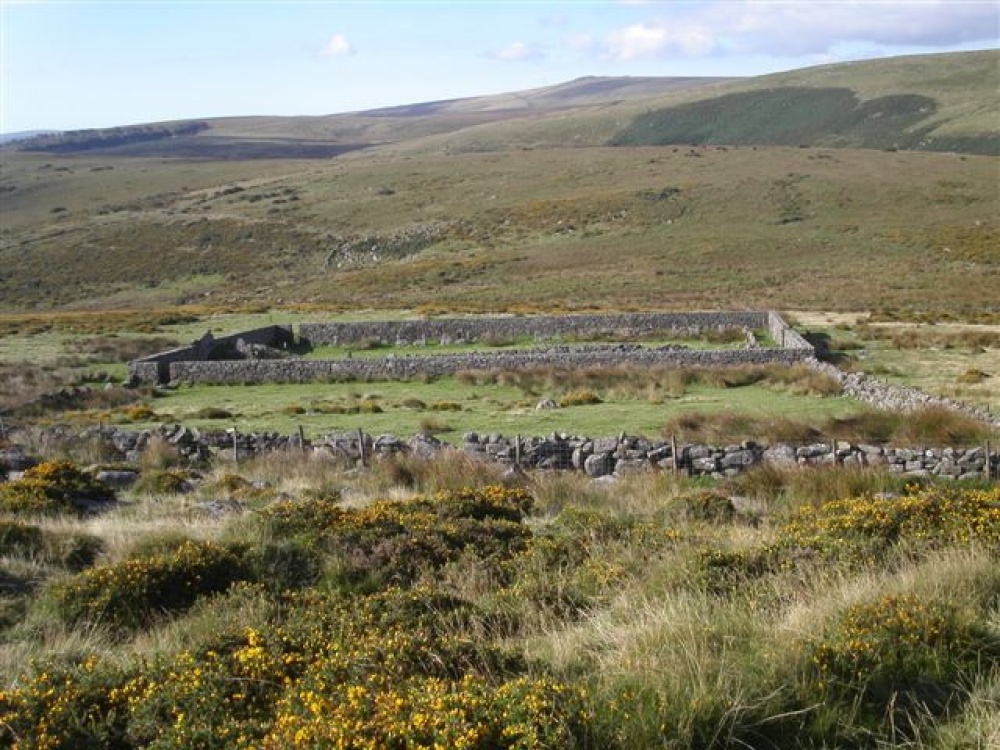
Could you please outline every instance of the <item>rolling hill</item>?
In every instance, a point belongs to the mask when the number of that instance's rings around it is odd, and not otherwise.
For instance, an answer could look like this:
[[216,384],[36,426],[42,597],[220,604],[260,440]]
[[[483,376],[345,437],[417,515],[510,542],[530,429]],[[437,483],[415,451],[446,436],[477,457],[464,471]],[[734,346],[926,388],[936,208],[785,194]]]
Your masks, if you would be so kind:
[[[303,305],[326,307],[498,311],[764,306],[958,315],[970,319],[995,314],[1000,275],[1000,192],[996,177],[997,51],[836,65],[741,81],[591,78],[520,94],[426,103],[324,118],[242,118],[114,129],[54,139],[59,152],[4,149],[0,175],[0,311],[206,306],[219,308]],[[983,154],[936,150],[950,144]]]

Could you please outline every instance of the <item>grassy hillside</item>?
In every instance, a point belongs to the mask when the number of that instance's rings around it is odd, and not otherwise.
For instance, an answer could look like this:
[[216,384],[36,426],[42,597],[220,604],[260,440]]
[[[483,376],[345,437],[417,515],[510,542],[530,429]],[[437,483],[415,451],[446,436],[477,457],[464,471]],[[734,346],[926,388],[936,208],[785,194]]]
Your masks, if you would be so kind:
[[[701,143],[802,145],[826,145],[881,148],[890,147],[995,154],[1000,150],[1000,126],[996,114],[1000,109],[1000,51],[989,51],[901,57],[822,66],[704,86],[643,99],[635,99],[571,114],[561,113],[542,119],[504,123],[499,126],[462,131],[447,141],[452,150],[491,150],[523,145],[538,147],[563,145]],[[443,146],[437,141],[420,146]]]
[[[742,82],[695,86],[649,99],[652,90],[696,84],[691,80],[587,79],[519,95],[431,103],[342,117],[213,121],[197,134],[151,139],[108,130],[113,148],[57,155],[5,150],[0,168],[3,226],[0,247],[0,309],[288,306],[484,311],[737,306],[948,314],[979,320],[996,313],[1000,201],[994,157],[893,151],[896,146],[937,146],[945,136],[967,144],[992,143],[983,107],[996,109],[995,51],[839,65]],[[685,141],[768,143],[769,147],[593,146],[610,140],[625,144],[668,134]],[[879,147],[867,150],[798,147],[811,142]],[[186,159],[149,155],[165,143]],[[336,159],[266,159],[337,152]],[[145,134],[176,131],[176,126],[144,128]]]
[[190,158],[209,159],[328,158],[350,150],[382,144],[403,142],[430,135],[449,134],[479,125],[544,116],[552,113],[585,112],[593,108],[693,88],[731,79],[686,77],[670,78],[604,78],[590,77],[533,90],[442,101],[410,104],[357,113],[306,117],[239,117],[130,126],[100,130],[71,131],[36,137],[18,145],[21,150],[54,153],[111,156]]
[[990,157],[853,150],[643,147],[420,155],[360,152],[330,161],[192,162],[13,155],[3,167],[5,225],[0,256],[0,299],[5,310],[67,306],[132,307],[196,304],[216,306],[314,304],[344,308],[392,307],[481,310],[773,306],[818,309],[951,312],[973,317],[995,310],[998,270],[996,161]]

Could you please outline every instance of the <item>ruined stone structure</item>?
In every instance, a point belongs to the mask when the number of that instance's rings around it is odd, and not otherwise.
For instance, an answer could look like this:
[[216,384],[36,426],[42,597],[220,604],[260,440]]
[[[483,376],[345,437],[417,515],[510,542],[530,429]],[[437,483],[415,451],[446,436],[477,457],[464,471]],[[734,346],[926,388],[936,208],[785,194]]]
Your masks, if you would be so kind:
[[814,348],[773,312],[749,311],[745,312],[643,313],[604,315],[472,317],[422,320],[333,323],[304,323],[299,326],[299,343],[344,345],[363,341],[394,345],[418,344],[429,340],[446,343],[509,340],[528,337],[540,342],[567,337],[623,334],[652,337],[670,331],[685,333],[715,329],[767,329],[776,346],[762,347],[749,335],[746,349],[702,350],[673,347],[652,348],[635,345],[558,346],[505,351],[310,360],[298,358],[262,359],[253,356],[254,345],[286,349],[296,342],[290,326],[272,326],[216,339],[209,335],[190,346],[157,354],[128,363],[131,382],[159,383],[174,382],[231,384],[294,383],[365,379],[403,379],[424,375],[441,376],[469,370],[622,365],[731,366],[746,364],[791,363],[812,359]]

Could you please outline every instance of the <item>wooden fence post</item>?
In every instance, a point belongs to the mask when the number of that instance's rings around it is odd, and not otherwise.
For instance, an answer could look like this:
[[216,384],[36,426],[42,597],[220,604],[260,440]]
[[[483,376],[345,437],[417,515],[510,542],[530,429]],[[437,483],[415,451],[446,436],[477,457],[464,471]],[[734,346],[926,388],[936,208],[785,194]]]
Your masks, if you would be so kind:
[[671,441],[672,468],[675,475],[679,473],[679,462],[677,442],[675,435],[671,435],[670,441]]
[[515,435],[514,452],[514,464],[516,468],[521,468],[522,455],[521,452],[521,438],[520,434]]
[[304,430],[301,424],[298,425],[299,447],[301,452],[305,454],[305,443]]
[[358,438],[360,458],[362,467],[367,467],[368,460],[367,457],[363,430],[359,426],[358,431]]

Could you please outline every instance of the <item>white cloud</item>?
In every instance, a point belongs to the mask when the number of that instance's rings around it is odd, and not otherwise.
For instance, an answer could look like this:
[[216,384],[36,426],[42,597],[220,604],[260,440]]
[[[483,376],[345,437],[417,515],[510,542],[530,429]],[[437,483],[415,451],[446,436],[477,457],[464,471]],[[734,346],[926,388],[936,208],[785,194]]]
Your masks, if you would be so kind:
[[711,52],[716,42],[711,33],[706,29],[694,24],[667,25],[651,23],[641,23],[613,31],[608,36],[604,45],[602,55],[605,59],[625,61],[649,57],[657,57],[666,55],[701,56]]
[[827,54],[839,44],[856,43],[892,46],[947,46],[979,41],[995,43],[1000,32],[1000,15],[994,2],[968,2],[961,0],[935,0],[920,2],[799,2],[772,3],[745,3],[726,9],[716,5],[711,11],[729,46],[740,52],[771,52],[801,54]]
[[355,49],[344,34],[338,32],[333,35],[325,47],[319,53],[321,57],[329,58],[347,56],[355,54]]
[[602,59],[622,61],[653,57],[699,57],[711,54],[831,55],[844,44],[877,46],[888,49],[895,47],[944,47],[981,42],[986,46],[995,46],[1000,38],[1000,13],[992,0],[833,0],[826,2],[807,0],[709,0],[699,3],[654,4],[648,7],[645,21],[609,31],[599,47]]
[[498,51],[488,53],[488,57],[499,60],[511,62],[516,62],[538,60],[543,59],[547,56],[545,50],[535,45],[518,41],[512,43],[506,47]]

